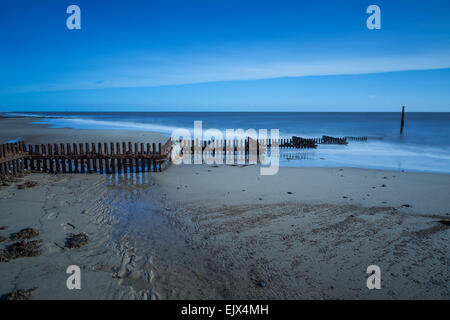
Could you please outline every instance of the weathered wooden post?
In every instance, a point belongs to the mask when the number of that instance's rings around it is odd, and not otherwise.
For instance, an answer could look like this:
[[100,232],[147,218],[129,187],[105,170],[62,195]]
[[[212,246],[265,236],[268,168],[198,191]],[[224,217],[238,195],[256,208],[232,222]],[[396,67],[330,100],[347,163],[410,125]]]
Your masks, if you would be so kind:
[[98,143],[98,151],[99,167],[99,171],[102,175],[103,173],[103,159],[102,144],[100,143]]
[[[66,145],[68,158],[68,172],[71,173],[73,172],[72,161],[72,157],[73,155],[71,151],[71,144],[67,143]],[[45,162],[44,161],[44,166],[46,166]],[[44,171],[46,170],[44,167]],[[45,152],[44,150],[43,152]]]
[[[158,155],[159,155],[158,159],[161,159],[162,152],[162,148],[161,143],[158,143]],[[162,171],[161,164],[161,162],[159,162],[159,171]]]
[[105,162],[106,174],[107,174],[111,173],[110,168],[110,160],[108,148],[108,143],[104,142],[104,148]]
[[86,161],[87,167],[87,171],[88,173],[92,173],[92,164],[91,160],[92,158],[92,154],[90,150],[90,146],[89,143],[85,143]]
[[54,173],[54,166],[53,157],[51,156],[55,155],[53,153],[53,149],[51,144],[48,144],[47,147],[48,147],[49,163],[49,171],[50,173]]
[[405,110],[405,106],[403,106],[402,109],[401,123],[400,134],[401,135],[403,134],[404,124],[404,118]]
[[85,172],[85,166],[84,151],[84,147],[83,143],[79,143],[80,166],[80,172],[83,173]]
[[[30,144],[29,147],[29,153],[34,156],[35,154],[35,153],[33,145]],[[34,158],[31,159],[31,164],[30,168],[33,172],[35,169],[35,165]]]
[[114,143],[110,142],[110,147],[111,163],[111,169],[113,174],[117,173],[116,172],[116,156],[115,158],[116,151],[114,149]]
[[92,161],[93,167],[94,172],[97,173],[97,160],[98,156],[96,152],[96,148],[95,143],[91,143],[92,157],[93,157]]
[[156,143],[152,143],[152,152],[153,150],[152,158],[152,162],[153,172],[156,172]]
[[43,159],[43,172],[48,172],[47,165],[47,157],[48,155],[46,149],[47,151],[46,147],[47,148],[45,144],[41,144],[41,147],[43,156],[46,156]]

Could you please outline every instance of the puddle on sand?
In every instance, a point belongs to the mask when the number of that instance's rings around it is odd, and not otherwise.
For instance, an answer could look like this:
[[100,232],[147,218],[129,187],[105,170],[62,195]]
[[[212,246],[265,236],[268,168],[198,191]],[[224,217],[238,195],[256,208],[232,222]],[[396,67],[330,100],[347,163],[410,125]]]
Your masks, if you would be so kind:
[[126,175],[110,175],[107,179],[107,185],[111,192],[107,203],[116,221],[113,237],[124,256],[122,264],[117,272],[117,276],[121,284],[132,286],[137,292],[145,292],[144,297],[160,299],[219,299],[224,297],[221,293],[229,289],[224,287],[225,281],[215,266],[211,256],[204,249],[193,246],[190,235],[176,226],[173,219],[163,213],[164,208],[158,208],[150,194],[152,190],[152,173],[137,173]]

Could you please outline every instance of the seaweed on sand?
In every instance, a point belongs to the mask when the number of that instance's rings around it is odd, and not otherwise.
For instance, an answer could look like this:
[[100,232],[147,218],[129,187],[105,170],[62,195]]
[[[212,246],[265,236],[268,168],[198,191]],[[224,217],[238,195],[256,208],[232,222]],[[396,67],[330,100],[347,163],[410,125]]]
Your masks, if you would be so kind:
[[23,241],[16,242],[6,247],[6,249],[0,249],[0,262],[8,262],[11,260],[23,257],[30,257],[37,256],[41,254],[40,246],[41,244],[41,240],[36,240],[32,241],[22,240]]
[[444,219],[442,220],[437,221],[439,222],[439,223],[448,227],[450,227],[450,220]]
[[4,297],[5,300],[28,300],[31,293],[37,289],[37,287],[32,288],[27,290],[23,289],[18,289],[11,292]]
[[29,228],[25,228],[16,233],[11,234],[10,239],[14,241],[18,240],[29,239],[30,239],[39,235],[39,231],[37,229]]
[[28,181],[24,183],[17,186],[18,189],[25,189],[32,188],[38,185],[39,184],[35,181]]
[[78,234],[70,234],[68,238],[66,240],[66,247],[71,248],[79,248],[87,243],[88,239],[88,237],[86,233],[80,233]]

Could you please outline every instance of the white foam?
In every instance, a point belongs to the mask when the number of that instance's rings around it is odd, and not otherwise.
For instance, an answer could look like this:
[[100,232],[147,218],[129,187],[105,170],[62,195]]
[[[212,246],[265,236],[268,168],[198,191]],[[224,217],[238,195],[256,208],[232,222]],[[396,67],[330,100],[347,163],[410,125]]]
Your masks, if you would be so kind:
[[158,132],[162,133],[171,134],[178,127],[145,123],[141,123],[121,121],[94,120],[92,119],[69,118],[61,118],[57,119],[39,121],[39,123],[46,123],[58,127],[68,127],[78,129],[117,129],[135,131],[143,131]]

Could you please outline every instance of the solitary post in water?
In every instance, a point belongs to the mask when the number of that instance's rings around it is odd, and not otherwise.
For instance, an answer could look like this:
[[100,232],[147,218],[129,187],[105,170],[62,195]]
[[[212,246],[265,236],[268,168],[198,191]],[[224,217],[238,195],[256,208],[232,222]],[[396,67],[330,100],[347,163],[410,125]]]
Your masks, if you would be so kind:
[[403,106],[402,109],[401,124],[400,132],[401,136],[403,134],[404,122],[405,106]]

